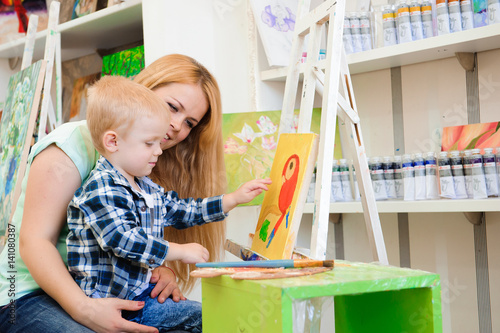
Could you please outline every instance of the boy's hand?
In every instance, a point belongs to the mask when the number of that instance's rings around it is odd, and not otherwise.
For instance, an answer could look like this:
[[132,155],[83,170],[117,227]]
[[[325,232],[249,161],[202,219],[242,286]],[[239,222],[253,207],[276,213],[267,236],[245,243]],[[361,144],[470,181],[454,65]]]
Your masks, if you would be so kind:
[[268,179],[258,179],[250,181],[244,184],[234,192],[227,194],[223,196],[223,209],[226,214],[228,212],[240,204],[247,203],[254,199],[257,195],[261,194],[263,190],[267,191],[268,189],[267,185],[272,183],[271,179],[267,178]]
[[169,249],[165,260],[171,261],[176,260],[180,260],[184,263],[188,264],[192,264],[204,262],[208,261],[209,257],[209,253],[207,249],[201,245],[197,243],[180,244],[169,242]]

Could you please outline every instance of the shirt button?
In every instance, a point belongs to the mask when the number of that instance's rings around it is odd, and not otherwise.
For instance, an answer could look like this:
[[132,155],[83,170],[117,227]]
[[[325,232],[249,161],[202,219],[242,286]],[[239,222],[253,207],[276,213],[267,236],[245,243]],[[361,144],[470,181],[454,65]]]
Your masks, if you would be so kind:
[[151,265],[155,263],[154,259],[150,259],[149,262]]
[[146,211],[146,207],[144,206],[142,206],[141,209],[142,212],[145,212]]
[[145,274],[149,271],[145,268],[143,268],[142,271],[143,274]]

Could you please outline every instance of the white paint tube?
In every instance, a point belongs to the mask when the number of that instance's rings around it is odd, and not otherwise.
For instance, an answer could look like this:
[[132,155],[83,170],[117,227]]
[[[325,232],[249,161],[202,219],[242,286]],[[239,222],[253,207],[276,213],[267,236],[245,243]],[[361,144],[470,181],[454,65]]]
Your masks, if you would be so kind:
[[460,8],[460,4],[458,0],[448,0],[448,6],[450,25],[450,33],[462,31],[461,13]]
[[330,201],[333,202],[340,202],[344,201],[344,198],[342,194],[342,188],[340,176],[340,169],[337,160],[333,160],[332,174],[331,189],[331,196]]
[[386,5],[382,6],[383,28],[383,32],[384,46],[389,46],[398,44],[397,38],[397,34],[396,21],[395,14],[392,8],[392,5]]
[[359,17],[357,13],[349,13],[349,22],[350,22],[353,50],[353,52],[360,52],[362,51],[361,34],[360,22]]
[[413,161],[414,168],[415,184],[415,200],[426,200],[426,175],[425,162],[422,153],[415,153]]
[[447,2],[446,0],[437,0],[436,3],[437,21],[437,25],[438,35],[442,35],[450,33],[450,22],[448,9]]
[[437,162],[436,157],[434,152],[427,152],[425,160],[425,170],[426,192],[426,199],[439,199],[439,195],[437,175]]
[[473,186],[472,166],[471,162],[472,156],[472,151],[470,150],[465,150],[464,152],[463,161],[464,173],[466,188],[466,192],[469,199],[474,199]]
[[474,28],[474,21],[472,7],[471,0],[461,0],[460,2],[461,12],[462,31],[468,30]]
[[376,200],[387,200],[387,195],[385,182],[384,177],[384,171],[382,167],[382,164],[379,157],[371,158],[370,170],[372,183],[374,194]]
[[350,174],[348,165],[346,159],[341,159],[339,168],[340,172],[341,183],[342,193],[344,200],[349,202],[353,200],[353,196],[351,188]]
[[464,174],[462,158],[459,153],[459,151],[450,151],[450,164],[453,177],[454,186],[456,199],[467,199],[468,195],[466,189],[465,177]]
[[384,161],[382,164],[384,172],[384,177],[386,190],[388,199],[397,199],[395,186],[394,171],[394,164],[391,160],[391,156],[386,156],[385,158],[384,156]]
[[354,52],[353,47],[352,37],[350,24],[350,20],[346,15],[344,19],[343,37],[343,41],[345,52],[346,54],[350,54]]
[[497,174],[496,169],[495,156],[493,153],[493,148],[484,148],[483,163],[484,170],[485,176],[486,188],[488,197],[498,197],[499,193]]
[[406,0],[399,0],[397,7],[397,14],[396,19],[398,35],[398,42],[400,43],[411,42],[412,40],[409,7],[406,3]]
[[444,198],[454,199],[456,197],[455,194],[453,179],[452,173],[450,165],[450,160],[447,155],[446,151],[440,152],[439,157],[439,171],[440,189],[441,193],[440,196]]
[[412,37],[413,41],[423,39],[423,32],[422,21],[421,8],[419,3],[415,0],[412,0],[410,6],[410,15],[411,29]]
[[410,154],[404,154],[402,160],[402,168],[404,187],[404,201],[411,201],[415,200],[415,183],[413,163],[412,159]]
[[397,155],[394,158],[393,168],[394,170],[394,181],[396,196],[397,199],[403,199],[404,197],[404,185],[402,171],[402,163],[401,156]]
[[500,23],[500,0],[488,0],[488,14],[489,24],[492,25],[490,24]]
[[472,164],[473,189],[474,199],[484,199],[488,197],[486,187],[486,183],[483,165],[483,159],[480,153],[480,149],[473,149],[472,152],[471,164]]
[[370,20],[367,12],[362,12],[359,17],[360,23],[360,30],[361,40],[362,50],[364,51],[373,49],[372,48],[372,42],[371,29]]
[[422,25],[423,33],[423,37],[425,38],[429,38],[434,36],[433,22],[432,15],[432,6],[430,1],[424,0],[421,5]]

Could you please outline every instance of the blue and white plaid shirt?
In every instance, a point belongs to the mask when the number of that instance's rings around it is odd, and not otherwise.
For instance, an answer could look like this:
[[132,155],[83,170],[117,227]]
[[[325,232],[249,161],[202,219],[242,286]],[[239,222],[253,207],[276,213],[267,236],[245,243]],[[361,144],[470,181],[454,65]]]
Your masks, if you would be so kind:
[[167,254],[169,243],[163,239],[163,227],[170,226],[181,229],[210,222],[223,220],[226,216],[222,208],[222,195],[204,199],[179,199],[176,192],[170,191],[165,193],[163,188],[151,181],[148,177],[135,178],[141,190],[153,198],[153,204],[148,206],[145,196],[131,187],[130,183],[102,156],[86,182],[78,189],[68,207],[68,222],[69,232],[67,240],[69,270],[81,288],[88,296],[113,297],[132,299],[140,294],[148,283],[148,271],[163,263]]

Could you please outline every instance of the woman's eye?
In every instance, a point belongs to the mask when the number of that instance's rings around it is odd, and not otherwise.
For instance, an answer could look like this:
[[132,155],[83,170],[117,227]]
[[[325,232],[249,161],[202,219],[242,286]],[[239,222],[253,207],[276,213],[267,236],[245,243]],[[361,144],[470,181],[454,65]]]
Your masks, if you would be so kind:
[[168,103],[169,107],[174,111],[177,112],[178,110],[178,108],[174,105],[170,103]]
[[153,146],[153,143],[151,142],[146,142],[146,145],[149,146]]
[[191,121],[187,120],[186,122],[189,128],[191,129],[195,126],[194,125]]

